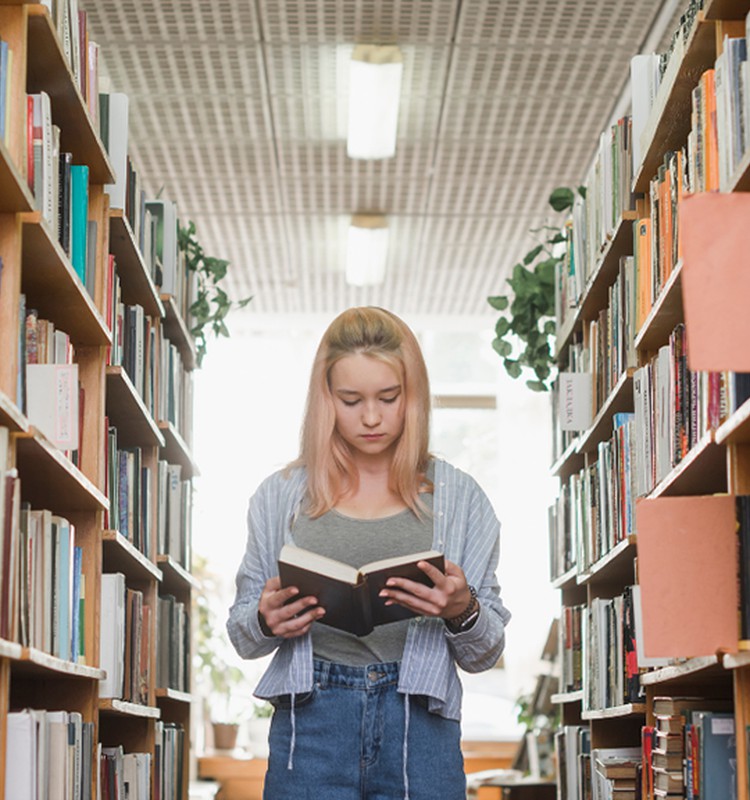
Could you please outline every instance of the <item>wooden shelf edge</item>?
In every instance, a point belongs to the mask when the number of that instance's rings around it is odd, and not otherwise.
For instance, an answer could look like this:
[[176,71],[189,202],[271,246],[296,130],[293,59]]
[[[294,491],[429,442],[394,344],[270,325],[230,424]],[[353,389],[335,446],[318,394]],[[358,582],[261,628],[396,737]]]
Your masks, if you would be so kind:
[[722,667],[722,658],[717,655],[689,659],[681,663],[659,668],[641,675],[640,680],[642,686],[656,685],[692,675],[711,669]]
[[[182,356],[183,365],[187,371],[193,371],[197,366],[197,351],[194,339],[188,328],[185,320],[177,307],[175,296],[168,294],[160,294],[159,296],[165,310],[164,318],[165,322],[164,328],[167,336],[177,347]],[[176,331],[177,335],[173,337],[169,331]]]
[[29,424],[28,420],[25,416],[11,399],[0,390],[0,425],[6,427],[13,432],[17,432],[28,433],[29,428]]
[[646,707],[645,703],[630,703],[603,709],[581,711],[581,719],[588,720],[613,719],[618,718],[638,716],[644,716],[646,711]]
[[[579,437],[578,450],[582,453],[591,451],[601,440],[601,428],[607,417],[616,413],[613,409],[621,398],[622,393],[626,392],[629,384],[632,391],[632,383],[635,370],[631,367],[622,372],[615,385],[597,413],[589,428]],[[609,430],[607,439],[613,431]]]
[[577,568],[575,564],[564,573],[551,581],[552,587],[555,589],[561,589],[575,582]]
[[649,498],[654,498],[665,494],[694,463],[712,446],[716,446],[714,439],[715,435],[714,431],[708,430],[685,456],[655,487],[647,496]]
[[570,692],[556,693],[551,695],[551,702],[554,704],[565,704],[581,702],[583,698],[583,690],[575,690],[577,691]]
[[117,698],[100,698],[98,703],[99,711],[111,713],[124,716],[155,719],[161,718],[161,710],[157,707],[147,706],[140,704],[122,700]]
[[99,680],[103,679],[106,675],[105,670],[80,664],[68,662],[34,648],[23,647],[20,660],[52,672],[73,677],[89,678]]
[[105,530],[102,534],[102,541],[118,548],[140,568],[157,580],[161,581],[163,576],[162,571],[139,550],[122,534],[118,531],[114,530]]
[[164,437],[156,422],[135,387],[130,377],[124,367],[120,365],[108,365],[105,370],[106,376],[121,382],[128,395],[130,403],[137,408],[143,423],[147,428],[154,441],[149,444],[162,448],[165,446]]
[[60,469],[82,490],[99,509],[104,510],[108,508],[109,502],[105,495],[56,447],[50,442],[42,432],[33,426],[30,426],[27,432],[14,433],[17,445],[23,442],[27,442],[29,446],[37,448],[43,457]]
[[157,701],[162,700],[167,700],[180,703],[190,704],[193,700],[191,693],[183,692],[169,688],[156,688],[155,693]]
[[640,330],[635,338],[634,345],[637,351],[644,348],[644,341],[649,339],[655,322],[661,314],[666,304],[671,301],[673,292],[681,291],[681,283],[682,261],[678,261],[655,301]]
[[602,572],[618,560],[632,547],[636,546],[637,540],[637,535],[630,535],[628,538],[616,543],[613,548],[601,556],[597,561],[590,565],[587,571],[579,576],[579,583],[584,584],[590,582],[594,579]]
[[744,443],[750,441],[750,398],[741,404],[716,430],[715,440],[718,445],[727,444]]
[[17,660],[22,658],[22,653],[23,649],[21,645],[15,642],[3,639],[0,639],[0,658],[8,658]]
[[186,585],[196,589],[200,586],[196,578],[191,574],[182,566],[176,562],[172,556],[161,554],[157,556],[157,564],[161,569],[163,573],[163,581],[167,580],[167,574],[169,573],[180,580]]

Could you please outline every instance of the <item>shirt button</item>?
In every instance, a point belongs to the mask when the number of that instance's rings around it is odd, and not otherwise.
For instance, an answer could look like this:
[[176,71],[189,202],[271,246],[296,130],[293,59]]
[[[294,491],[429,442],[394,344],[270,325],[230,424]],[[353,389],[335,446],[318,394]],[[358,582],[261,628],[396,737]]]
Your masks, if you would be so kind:
[[439,517],[443,517],[444,516],[444,512],[443,511],[439,511],[438,514]]

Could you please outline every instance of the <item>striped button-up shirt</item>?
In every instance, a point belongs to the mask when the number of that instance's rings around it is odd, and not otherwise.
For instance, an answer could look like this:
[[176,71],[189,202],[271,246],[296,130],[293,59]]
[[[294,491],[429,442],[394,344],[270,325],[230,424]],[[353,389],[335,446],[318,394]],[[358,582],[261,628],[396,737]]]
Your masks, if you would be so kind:
[[[511,614],[502,603],[496,572],[499,556],[499,524],[489,500],[473,478],[444,461],[435,459],[433,510],[434,518],[433,547],[462,568],[468,583],[476,588],[481,610],[476,623],[465,632],[451,633],[440,618],[418,617],[411,620],[400,668],[399,691],[406,694],[427,696],[429,710],[450,719],[460,720],[462,691],[456,665],[469,672],[483,671],[495,665],[504,648],[505,628]],[[301,506],[306,490],[306,471],[298,468],[274,473],[261,484],[249,503],[247,547],[236,578],[236,598],[229,612],[227,628],[231,640],[240,656],[248,659],[260,657],[276,651],[271,663],[256,688],[255,695],[265,699],[281,695],[311,692],[313,681],[313,653],[310,633],[289,639],[264,635],[258,620],[259,597],[267,580],[278,574],[277,559],[283,543],[292,543],[292,523]]]

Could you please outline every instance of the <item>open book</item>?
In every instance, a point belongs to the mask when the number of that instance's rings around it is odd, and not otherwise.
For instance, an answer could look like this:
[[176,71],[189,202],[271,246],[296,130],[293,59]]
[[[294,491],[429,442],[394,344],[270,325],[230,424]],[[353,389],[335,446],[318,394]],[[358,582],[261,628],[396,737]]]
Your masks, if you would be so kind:
[[442,571],[445,570],[443,554],[430,550],[368,563],[358,569],[336,560],[290,545],[284,545],[277,560],[282,587],[296,586],[300,592],[294,599],[314,595],[326,612],[319,622],[361,636],[369,634],[375,626],[414,617],[415,613],[397,604],[387,606],[379,594],[389,577],[402,577],[432,587],[432,581],[415,565],[420,561],[428,561]]

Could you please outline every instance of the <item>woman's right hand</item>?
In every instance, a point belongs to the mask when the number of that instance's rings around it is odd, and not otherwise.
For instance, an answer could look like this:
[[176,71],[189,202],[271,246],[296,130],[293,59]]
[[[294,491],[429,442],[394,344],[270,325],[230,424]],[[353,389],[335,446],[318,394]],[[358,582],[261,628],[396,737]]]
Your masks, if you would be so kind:
[[269,636],[275,636],[283,638],[293,638],[303,635],[309,631],[313,622],[319,619],[325,614],[325,610],[317,605],[317,598],[310,596],[303,597],[292,601],[299,590],[295,587],[282,588],[279,577],[274,577],[267,581],[259,599],[258,612],[260,623],[264,633]]

